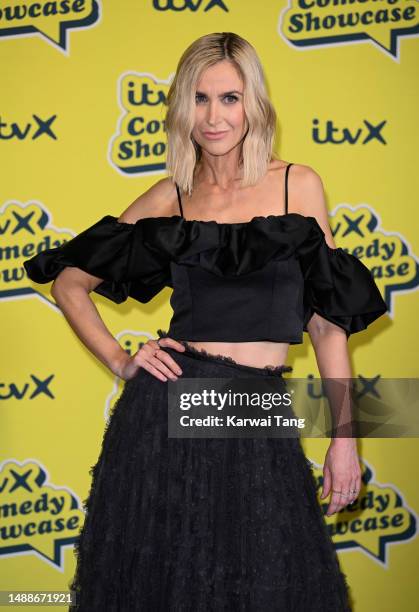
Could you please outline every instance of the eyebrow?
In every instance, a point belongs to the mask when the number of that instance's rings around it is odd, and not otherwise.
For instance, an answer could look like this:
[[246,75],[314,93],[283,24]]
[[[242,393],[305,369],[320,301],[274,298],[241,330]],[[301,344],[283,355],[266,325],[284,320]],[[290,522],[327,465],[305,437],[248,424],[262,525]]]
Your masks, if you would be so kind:
[[[219,95],[224,96],[234,94],[244,95],[241,92],[237,90],[231,90],[233,91],[228,91],[221,94]],[[196,91],[196,95],[208,95],[204,92],[200,91]]]

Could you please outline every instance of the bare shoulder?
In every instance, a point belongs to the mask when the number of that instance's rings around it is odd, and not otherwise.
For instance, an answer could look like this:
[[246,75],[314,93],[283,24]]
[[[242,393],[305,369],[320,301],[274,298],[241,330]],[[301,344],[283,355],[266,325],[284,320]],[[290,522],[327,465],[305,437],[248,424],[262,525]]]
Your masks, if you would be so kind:
[[171,177],[165,177],[156,182],[146,191],[137,197],[122,213],[118,219],[119,222],[130,223],[135,223],[140,219],[150,217],[171,216],[175,214],[179,214],[179,210],[176,189],[175,185]]
[[335,246],[329,223],[329,218],[324,187],[322,179],[318,172],[308,165],[293,163],[288,175],[288,211],[297,213],[306,216],[314,217],[324,232],[326,241],[333,249]]
[[289,162],[273,157],[269,163],[268,166],[268,171],[279,171],[284,169],[288,166],[290,162]]

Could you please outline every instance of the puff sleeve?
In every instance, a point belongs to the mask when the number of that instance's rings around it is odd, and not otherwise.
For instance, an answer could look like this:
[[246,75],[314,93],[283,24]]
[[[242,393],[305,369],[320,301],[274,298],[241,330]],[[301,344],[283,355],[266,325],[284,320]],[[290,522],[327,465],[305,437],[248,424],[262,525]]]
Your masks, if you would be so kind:
[[304,319],[303,330],[307,332],[307,325],[314,312],[344,329],[348,338],[352,334],[363,330],[388,310],[370,271],[358,258],[340,248],[333,249],[323,240],[315,255],[311,257],[306,256],[303,268],[305,281],[304,296]]
[[42,251],[30,259],[24,261],[23,265],[29,278],[37,283],[47,283],[55,279],[66,266],[74,266],[103,280],[93,291],[119,304],[131,297],[142,303],[149,301],[162,289],[170,283],[170,268],[159,254],[148,248],[144,236],[144,229],[143,225],[118,222],[116,217],[107,214],[93,225],[60,246]]

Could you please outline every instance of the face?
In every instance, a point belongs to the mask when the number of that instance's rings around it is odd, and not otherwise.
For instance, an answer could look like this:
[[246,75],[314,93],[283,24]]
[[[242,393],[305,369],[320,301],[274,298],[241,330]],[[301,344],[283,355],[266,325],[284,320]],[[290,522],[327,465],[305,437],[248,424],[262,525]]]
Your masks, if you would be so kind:
[[217,156],[226,154],[240,143],[247,130],[247,123],[243,103],[243,95],[244,87],[242,79],[232,64],[227,61],[222,61],[203,71],[197,83],[195,101],[195,122],[192,135],[195,140],[202,148],[202,152]]

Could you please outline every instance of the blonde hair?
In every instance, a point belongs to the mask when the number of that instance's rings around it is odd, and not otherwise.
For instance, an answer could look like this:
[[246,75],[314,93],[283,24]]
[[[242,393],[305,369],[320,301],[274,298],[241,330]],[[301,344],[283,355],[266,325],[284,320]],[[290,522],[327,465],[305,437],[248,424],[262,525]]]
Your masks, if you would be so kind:
[[263,69],[257,54],[252,45],[237,34],[230,32],[208,34],[197,39],[184,52],[179,61],[175,75],[168,92],[166,103],[168,107],[165,120],[167,133],[167,152],[166,169],[183,192],[192,193],[195,168],[201,157],[201,148],[191,137],[194,123],[196,86],[202,71],[219,62],[225,60],[231,61],[238,71],[244,83],[243,101],[248,130],[242,143],[243,185],[256,184],[267,173],[269,162],[274,158],[273,149],[276,126],[276,112],[268,96]]

